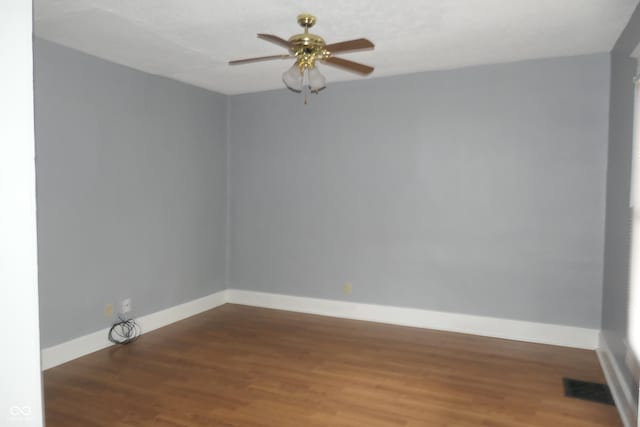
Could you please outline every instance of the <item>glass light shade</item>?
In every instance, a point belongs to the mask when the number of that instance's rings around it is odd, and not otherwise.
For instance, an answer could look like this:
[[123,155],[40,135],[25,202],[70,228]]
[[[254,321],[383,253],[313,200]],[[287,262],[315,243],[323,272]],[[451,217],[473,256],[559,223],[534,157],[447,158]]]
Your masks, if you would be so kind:
[[307,70],[308,78],[308,83],[310,90],[316,92],[326,87],[326,80],[325,78],[316,67]]
[[282,75],[282,79],[285,85],[290,89],[298,92],[302,91],[303,87],[303,74],[298,66],[295,64]]

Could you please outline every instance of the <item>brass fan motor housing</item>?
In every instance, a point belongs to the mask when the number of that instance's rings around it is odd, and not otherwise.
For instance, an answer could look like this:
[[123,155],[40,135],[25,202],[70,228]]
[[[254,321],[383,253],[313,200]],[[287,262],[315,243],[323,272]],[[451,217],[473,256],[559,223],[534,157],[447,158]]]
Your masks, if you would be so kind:
[[326,44],[323,38],[317,35],[309,33],[308,29],[316,23],[316,17],[308,14],[300,14],[297,19],[298,23],[305,29],[304,33],[295,35],[289,38],[290,47],[289,52],[297,58],[296,64],[303,70],[309,68],[314,68],[316,60],[321,60],[325,59],[329,56],[329,52],[325,48]]

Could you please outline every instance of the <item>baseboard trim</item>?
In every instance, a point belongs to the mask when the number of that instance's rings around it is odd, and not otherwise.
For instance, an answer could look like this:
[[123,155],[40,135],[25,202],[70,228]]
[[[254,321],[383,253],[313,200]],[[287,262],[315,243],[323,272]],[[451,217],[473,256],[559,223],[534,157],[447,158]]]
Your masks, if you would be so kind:
[[599,330],[561,325],[549,324],[437,311],[401,307],[377,305],[284,295],[233,289],[227,289],[227,301],[231,303],[335,317],[369,321],[455,332],[561,346],[595,350],[598,346]]
[[[238,304],[335,317],[439,330],[538,343],[595,350],[598,346],[599,330],[576,327],[436,311],[411,308],[359,303],[267,293],[234,289],[227,289],[202,298],[137,318],[143,333],[148,332],[222,305],[228,302]],[[42,360],[41,364],[43,371],[112,345],[107,338],[108,328],[41,350]]]
[[[140,326],[142,333],[146,333],[186,318],[225,304],[227,300],[227,291],[221,291],[213,294],[144,316],[136,319]],[[42,370],[48,369],[93,352],[109,347],[112,343],[108,341],[107,336],[109,329],[105,329],[50,347],[41,350],[41,364]]]
[[623,423],[625,427],[637,427],[638,410],[637,404],[634,400],[632,390],[629,389],[621,369],[615,358],[607,341],[601,332],[597,352],[599,361],[612,394],[617,408]]

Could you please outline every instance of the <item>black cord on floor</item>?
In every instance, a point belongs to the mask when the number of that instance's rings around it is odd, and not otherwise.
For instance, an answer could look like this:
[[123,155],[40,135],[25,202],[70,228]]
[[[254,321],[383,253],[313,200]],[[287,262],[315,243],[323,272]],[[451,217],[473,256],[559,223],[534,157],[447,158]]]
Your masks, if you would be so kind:
[[109,331],[108,336],[109,341],[116,344],[128,344],[136,340],[139,336],[141,331],[139,325],[132,319],[124,319],[120,318],[120,321],[113,324]]

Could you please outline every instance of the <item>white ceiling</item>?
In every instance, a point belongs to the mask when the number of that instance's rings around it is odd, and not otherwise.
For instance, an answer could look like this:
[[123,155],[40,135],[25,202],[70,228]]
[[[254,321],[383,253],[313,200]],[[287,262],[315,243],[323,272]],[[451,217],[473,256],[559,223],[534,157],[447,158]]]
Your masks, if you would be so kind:
[[[430,70],[456,68],[473,65],[610,51],[639,0],[314,0],[34,0],[35,35],[111,61],[227,94],[235,94],[282,88],[281,75],[291,64],[281,60],[229,67],[227,60],[286,53],[284,49],[256,38],[256,33],[271,33],[286,39],[301,30],[296,24],[296,16],[304,11],[315,14],[319,19],[312,32],[320,35],[329,43],[361,37],[367,37],[377,45],[374,51],[345,54],[341,56],[377,67],[370,78]],[[326,66],[320,66],[328,82],[361,79],[358,75]]]

